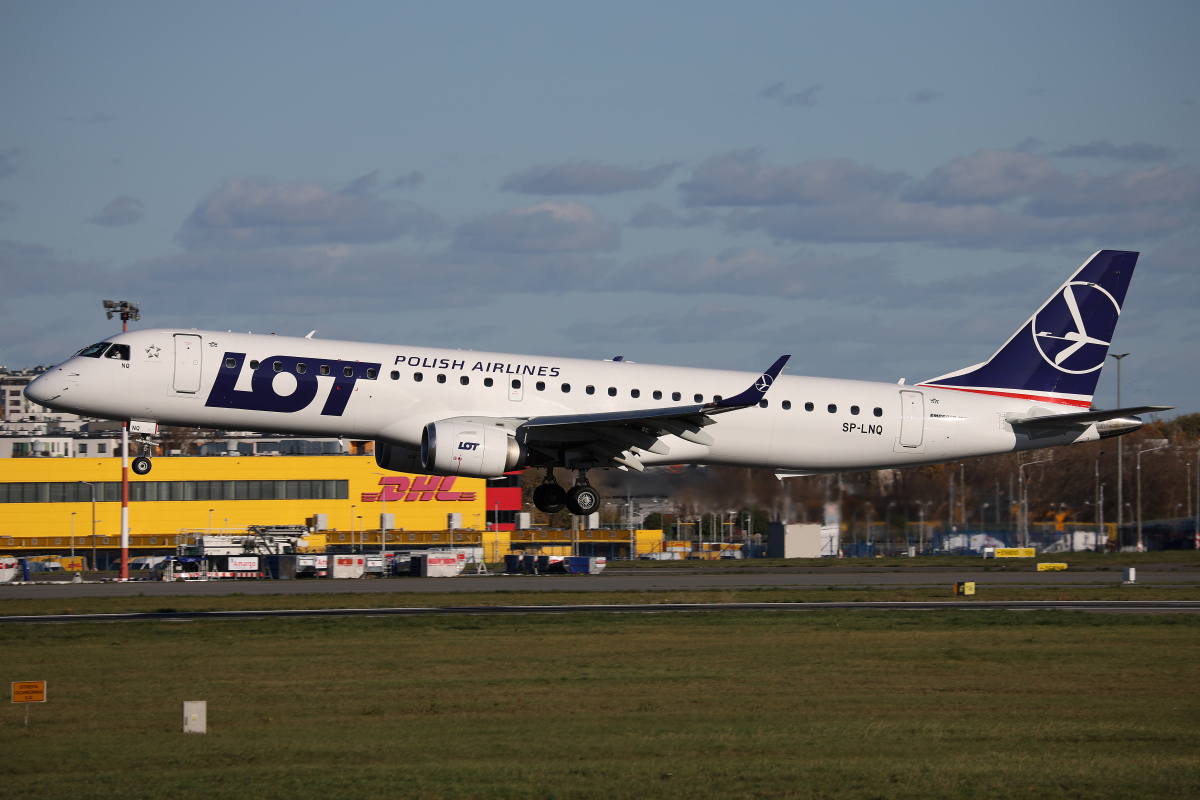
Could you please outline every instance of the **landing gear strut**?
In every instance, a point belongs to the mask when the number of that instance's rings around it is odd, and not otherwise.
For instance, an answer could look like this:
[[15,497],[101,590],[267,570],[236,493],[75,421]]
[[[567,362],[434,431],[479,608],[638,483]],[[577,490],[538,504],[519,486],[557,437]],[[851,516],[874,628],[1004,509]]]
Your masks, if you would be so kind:
[[[152,465],[150,458],[145,455],[131,459],[130,465],[133,472],[137,475],[142,476],[147,474],[151,471]],[[142,437],[141,442],[143,446],[143,454],[149,451],[149,440]]]
[[533,497],[534,505],[541,511],[548,513],[556,513],[565,507],[572,515],[585,516],[592,514],[599,508],[600,500],[598,492],[591,486],[586,477],[586,470],[580,468],[575,484],[569,491],[564,489],[554,481],[553,468],[547,468],[543,483],[534,490]]

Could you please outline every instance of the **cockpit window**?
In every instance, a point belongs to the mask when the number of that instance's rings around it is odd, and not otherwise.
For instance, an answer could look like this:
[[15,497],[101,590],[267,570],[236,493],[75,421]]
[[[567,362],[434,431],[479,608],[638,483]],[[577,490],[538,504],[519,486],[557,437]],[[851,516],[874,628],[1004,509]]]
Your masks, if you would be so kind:
[[100,358],[105,349],[110,346],[110,342],[100,342],[86,347],[77,353],[76,356],[81,357]]
[[105,354],[104,358],[126,361],[130,361],[130,349],[129,345],[123,344],[114,344]]

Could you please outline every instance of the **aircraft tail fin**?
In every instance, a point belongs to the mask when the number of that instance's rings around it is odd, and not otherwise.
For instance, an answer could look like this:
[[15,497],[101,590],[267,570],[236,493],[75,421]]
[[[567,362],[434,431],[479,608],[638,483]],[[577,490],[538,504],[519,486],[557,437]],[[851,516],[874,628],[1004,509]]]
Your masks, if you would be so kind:
[[1138,252],[1103,250],[1096,253],[1060,287],[992,357],[985,362],[923,382],[919,385],[1001,396],[1029,399],[1083,408],[1089,407],[1100,375],[1138,256]]

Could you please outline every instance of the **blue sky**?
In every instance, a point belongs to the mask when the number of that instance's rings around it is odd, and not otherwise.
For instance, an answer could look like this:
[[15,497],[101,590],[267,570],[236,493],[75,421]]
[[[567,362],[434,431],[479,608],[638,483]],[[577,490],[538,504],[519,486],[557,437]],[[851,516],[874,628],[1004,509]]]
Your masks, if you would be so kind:
[[[1113,348],[1125,353],[1124,400],[1200,411],[1200,335],[1198,122],[1200,6],[1193,3],[570,3],[274,3],[0,2],[0,363],[13,367],[55,362],[115,329],[103,316],[102,298],[139,301],[145,326],[254,330],[338,338],[758,370],[788,351],[791,373],[915,382],[985,359],[1093,251],[1109,247],[1143,252]],[[1115,405],[1115,370],[1102,376],[1097,404]]]

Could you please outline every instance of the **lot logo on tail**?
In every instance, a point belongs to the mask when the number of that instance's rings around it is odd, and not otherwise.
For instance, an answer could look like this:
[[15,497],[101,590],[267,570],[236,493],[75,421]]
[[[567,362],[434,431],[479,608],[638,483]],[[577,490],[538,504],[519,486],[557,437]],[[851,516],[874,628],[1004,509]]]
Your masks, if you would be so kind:
[[1074,281],[1065,285],[1035,316],[1032,321],[1034,344],[1044,360],[1059,370],[1071,374],[1083,374],[1099,370],[1103,365],[1120,310],[1117,300],[1104,287],[1088,282]]
[[309,407],[324,385],[330,386],[320,414],[327,416],[342,416],[358,380],[376,380],[381,365],[377,363],[334,361],[324,363],[299,357],[280,355],[264,358],[254,370],[249,391],[236,389],[246,354],[226,352],[219,372],[206,402],[207,407],[283,413],[294,413]]

